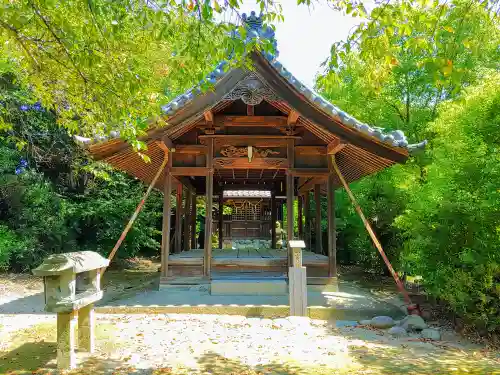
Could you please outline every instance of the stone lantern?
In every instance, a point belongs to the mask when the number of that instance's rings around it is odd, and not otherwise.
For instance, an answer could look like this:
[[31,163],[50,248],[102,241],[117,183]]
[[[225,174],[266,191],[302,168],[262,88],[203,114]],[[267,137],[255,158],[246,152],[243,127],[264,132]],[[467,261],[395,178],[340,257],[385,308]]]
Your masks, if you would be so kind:
[[76,368],[75,343],[75,328],[78,323],[78,344],[81,351],[94,352],[94,303],[102,298],[103,294],[100,285],[100,271],[109,265],[109,261],[96,252],[87,251],[56,254],[47,257],[41,265],[32,271],[35,276],[40,276],[44,277],[45,311],[57,313],[57,364],[60,369]]

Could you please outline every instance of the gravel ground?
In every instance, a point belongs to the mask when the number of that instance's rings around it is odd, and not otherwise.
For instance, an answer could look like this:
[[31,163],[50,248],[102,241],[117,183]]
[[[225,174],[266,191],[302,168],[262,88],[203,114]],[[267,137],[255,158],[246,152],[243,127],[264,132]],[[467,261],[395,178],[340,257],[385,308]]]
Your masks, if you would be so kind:
[[[97,314],[97,351],[93,356],[78,353],[79,368],[68,374],[110,374],[117,375],[134,374],[143,375],[171,374],[175,375],[200,374],[256,375],[271,374],[373,374],[463,374],[500,375],[500,357],[498,352],[493,352],[465,341],[452,332],[443,330],[443,341],[431,342],[411,337],[400,339],[391,338],[385,331],[352,326],[352,322],[311,320],[307,318],[265,319],[239,316],[166,314],[148,315],[101,315]],[[55,374],[55,315],[44,313],[40,282],[31,278],[16,277],[0,280],[0,375],[37,374]]]
[[[79,368],[69,373],[74,374],[245,374],[375,374],[499,374],[500,365],[498,353],[486,352],[479,347],[458,342],[449,335],[446,342],[427,342],[413,338],[397,339],[391,338],[386,332],[345,325],[341,322],[330,322],[299,318],[265,319],[239,316],[166,314],[152,315],[116,315],[97,315],[97,352],[92,356],[78,355]],[[3,331],[0,352],[4,357],[0,361],[0,374],[55,374],[55,316],[39,315],[45,318],[21,333],[12,331],[8,334]],[[3,316],[3,323],[11,324],[17,317]],[[25,322],[32,317],[27,315],[21,320]],[[41,353],[33,362],[34,353]]]

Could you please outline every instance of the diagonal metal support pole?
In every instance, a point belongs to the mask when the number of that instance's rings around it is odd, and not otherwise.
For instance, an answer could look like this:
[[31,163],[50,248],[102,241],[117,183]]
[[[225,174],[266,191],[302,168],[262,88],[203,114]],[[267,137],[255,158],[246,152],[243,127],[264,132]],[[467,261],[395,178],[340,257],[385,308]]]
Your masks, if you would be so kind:
[[411,300],[401,281],[399,277],[393,268],[383,249],[381,244],[377,238],[370,224],[363,213],[352,192],[349,187],[340,170],[336,162],[335,155],[331,155],[332,165],[338,177],[346,191],[354,207],[361,219],[375,246],[379,252],[395,281],[407,304],[412,305]]

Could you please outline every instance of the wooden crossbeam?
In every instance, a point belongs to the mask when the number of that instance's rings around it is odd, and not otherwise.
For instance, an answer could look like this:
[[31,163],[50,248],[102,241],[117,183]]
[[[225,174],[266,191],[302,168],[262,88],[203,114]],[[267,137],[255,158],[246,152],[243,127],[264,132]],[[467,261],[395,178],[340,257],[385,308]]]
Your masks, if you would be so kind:
[[209,169],[205,167],[172,167],[171,170],[171,174],[174,176],[207,176],[209,171]]
[[301,155],[326,155],[327,153],[327,148],[324,146],[296,146],[295,149],[296,154]]
[[287,125],[290,126],[295,126],[297,122],[300,115],[297,111],[293,110],[291,110],[288,116],[287,121]]
[[290,168],[289,170],[288,168],[288,173],[296,177],[327,177],[330,171],[326,168]]
[[323,176],[325,177],[316,177],[312,178],[299,187],[299,194],[304,194],[308,192],[313,189],[315,185],[319,185],[323,184],[326,180],[328,176]]
[[161,140],[157,141],[156,142],[158,146],[166,152],[173,150],[175,147],[174,143],[171,140],[168,136],[163,136]]
[[196,189],[192,184],[189,178],[184,176],[176,176],[175,178],[178,182],[179,183],[183,185],[190,191],[196,194]]
[[207,125],[213,126],[214,124],[214,116],[212,112],[213,111],[207,110],[209,111],[204,112],[204,117]]
[[283,116],[252,116],[254,115],[246,116],[236,116],[217,115],[215,118],[215,125],[218,127],[222,126],[225,127],[245,127],[249,126],[270,127],[278,127],[287,125],[287,117]]
[[176,144],[174,145],[176,154],[195,154],[197,155],[202,154],[206,154],[207,152],[207,146],[205,145],[184,145]]
[[263,191],[274,190],[276,185],[267,183],[268,184],[259,184],[256,183],[252,184],[224,184],[223,187],[224,190],[254,190]]
[[334,155],[342,150],[346,145],[347,144],[343,143],[340,139],[335,139],[335,140],[329,143],[327,147],[327,154],[330,155]]
[[266,147],[277,147],[286,146],[287,140],[292,139],[296,139],[298,140],[302,138],[297,136],[275,135],[270,136],[264,135],[232,134],[214,134],[212,135],[200,135],[199,138],[201,143],[206,144],[207,140],[211,138],[215,138],[216,144],[243,146]]

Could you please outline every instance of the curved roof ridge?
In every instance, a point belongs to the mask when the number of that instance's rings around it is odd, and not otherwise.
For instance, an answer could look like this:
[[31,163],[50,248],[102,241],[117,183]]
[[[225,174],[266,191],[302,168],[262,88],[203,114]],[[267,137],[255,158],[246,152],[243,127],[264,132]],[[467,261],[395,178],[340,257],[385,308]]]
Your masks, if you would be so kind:
[[[275,54],[265,51],[259,52],[270,64],[278,74],[284,78],[314,106],[334,120],[354,130],[374,138],[393,147],[398,147],[406,149],[411,152],[425,147],[427,140],[413,145],[409,143],[403,131],[399,130],[393,130],[386,132],[384,128],[369,125],[358,120],[342,110],[309,87],[288,71],[278,59],[277,44],[274,31],[271,27],[263,25],[261,16],[256,16],[255,12],[251,12],[250,16],[242,15],[243,20],[246,24],[247,34],[243,43],[247,44],[258,37],[270,40],[274,48]],[[199,96],[205,93],[202,88],[207,84],[214,86],[230,71],[228,68],[229,64],[228,60],[223,60],[200,82],[161,107],[163,114],[171,117]],[[79,136],[75,136],[76,140],[82,143],[98,143],[111,138],[119,138],[121,134],[117,131],[112,131],[109,137],[97,136],[93,139]],[[241,38],[237,31],[232,35]]]

